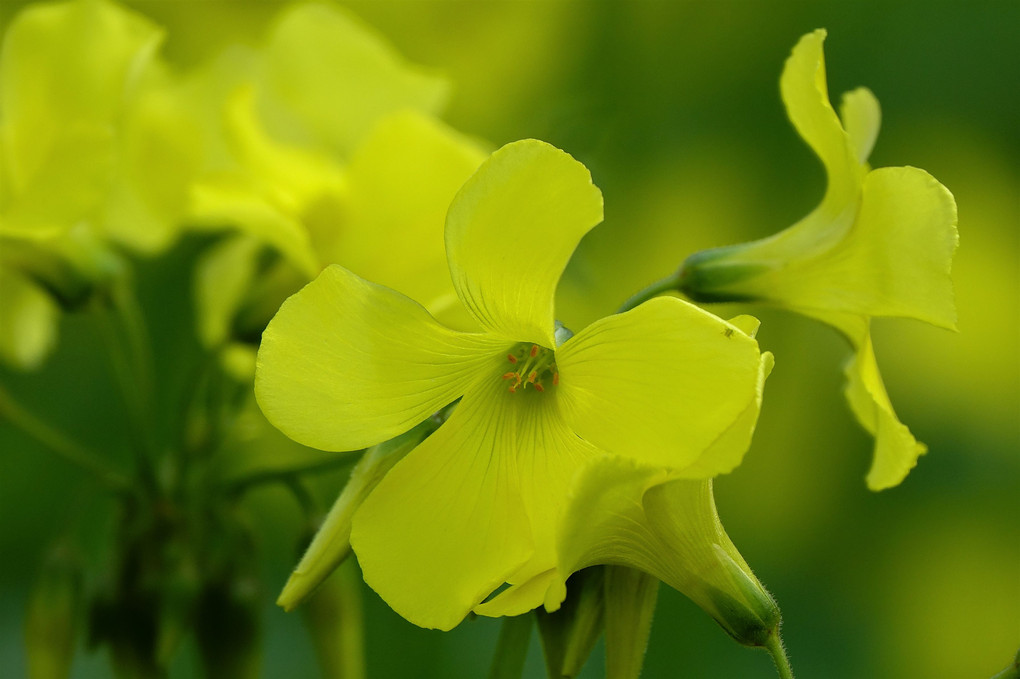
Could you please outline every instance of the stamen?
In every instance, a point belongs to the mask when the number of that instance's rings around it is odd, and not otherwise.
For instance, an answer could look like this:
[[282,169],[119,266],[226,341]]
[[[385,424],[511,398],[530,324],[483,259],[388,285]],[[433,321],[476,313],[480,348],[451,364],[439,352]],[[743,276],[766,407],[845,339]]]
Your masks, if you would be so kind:
[[530,352],[530,356],[532,357],[536,357],[538,353],[539,349],[538,345],[532,345]]
[[506,372],[502,377],[503,380],[513,379],[516,375],[516,373],[514,372]]
[[535,383],[535,382],[537,378],[537,372],[532,370],[528,376],[527,382],[531,383]]
[[508,391],[511,393],[515,393],[516,391],[516,385],[509,387]]
[[535,382],[534,385],[535,389],[540,392],[544,392],[544,389],[540,382]]
[[559,376],[558,372],[554,372],[552,382],[554,386],[555,386],[559,384]]
[[518,360],[513,354],[509,354],[508,353],[507,358],[510,363],[515,364],[519,361]]

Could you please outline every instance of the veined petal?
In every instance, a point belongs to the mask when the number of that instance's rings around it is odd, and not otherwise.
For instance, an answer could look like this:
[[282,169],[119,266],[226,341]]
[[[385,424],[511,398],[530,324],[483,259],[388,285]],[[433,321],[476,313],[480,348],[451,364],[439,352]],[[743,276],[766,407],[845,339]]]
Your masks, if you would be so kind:
[[352,151],[377,120],[389,114],[404,109],[436,112],[446,100],[447,86],[445,81],[421,68],[409,64],[379,35],[361,23],[345,9],[321,3],[303,3],[286,10],[276,22],[266,48],[266,78],[272,89],[272,99],[279,97],[281,104],[317,138],[345,156]]
[[411,110],[391,116],[380,122],[353,155],[347,168],[348,194],[343,223],[338,228],[337,219],[308,220],[313,239],[322,244],[316,249],[322,261],[340,263],[357,274],[408,295],[435,313],[438,299],[451,298],[455,302],[443,240],[446,214],[453,197],[487,156],[478,145],[436,120]]
[[558,281],[579,240],[602,219],[602,196],[585,167],[566,153],[538,140],[525,140],[508,144],[491,155],[452,200],[446,223],[446,247],[453,283],[462,301],[486,330],[504,337],[554,348],[554,296]]
[[733,457],[726,453],[717,463],[701,458],[703,452],[740,420],[750,404],[757,401],[763,361],[756,342],[734,326],[690,304],[669,296],[652,299],[629,312],[601,319],[573,337],[555,352],[560,381],[556,393],[568,423],[581,437],[606,451],[680,471],[698,461],[703,474],[711,475],[732,467]]
[[419,626],[449,630],[458,624],[467,613],[507,579],[531,556],[533,550],[527,514],[521,499],[514,446],[518,419],[513,411],[502,408],[489,384],[466,395],[449,420],[391,470],[355,513],[351,541],[368,584],[399,614]]
[[927,446],[916,440],[909,430],[896,416],[878,369],[870,334],[870,319],[842,314],[824,314],[816,317],[839,329],[853,345],[855,354],[845,367],[847,382],[845,395],[856,418],[875,439],[875,444],[872,464],[866,478],[869,489],[875,491],[897,486],[916,465],[919,457],[927,452]]
[[0,346],[0,360],[17,368],[29,370],[38,367],[52,349],[56,341],[59,312],[57,305],[47,292],[29,279],[6,267],[0,267]]
[[510,344],[489,337],[451,331],[435,322],[422,307],[398,293],[362,279],[335,264],[286,302],[265,330],[259,353],[255,384],[256,399],[270,422],[290,437],[306,445],[327,450],[352,450],[381,442],[407,430],[460,396],[478,379],[479,371],[489,374]]
[[655,576],[689,597],[722,624],[738,641],[751,644],[778,625],[778,609],[726,535],[716,512],[710,480],[674,480],[666,471],[609,456],[594,461],[581,472],[559,535],[561,580],[550,588],[548,605],[553,605],[565,593],[562,584],[570,573],[597,564],[632,567]]

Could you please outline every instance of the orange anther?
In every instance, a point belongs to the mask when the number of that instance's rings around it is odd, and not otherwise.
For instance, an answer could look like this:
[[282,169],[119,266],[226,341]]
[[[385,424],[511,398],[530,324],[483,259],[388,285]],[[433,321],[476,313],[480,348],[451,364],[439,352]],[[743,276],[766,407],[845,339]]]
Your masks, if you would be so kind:
[[535,389],[540,392],[544,392],[544,388],[541,384],[536,382],[534,385]]
[[559,384],[559,377],[558,372],[553,374],[553,378],[552,381],[554,386]]
[[536,381],[537,377],[537,373],[536,371],[532,371],[528,376],[528,382],[533,383]]
[[518,359],[513,355],[508,353],[507,357],[508,361],[514,364],[516,364]]
[[513,379],[516,375],[516,373],[512,372],[506,372],[502,377],[503,380]]
[[509,390],[507,390],[511,393],[515,393],[516,391],[516,385],[509,387]]
[[533,345],[531,348],[530,352],[530,356],[533,357],[537,356],[539,349],[538,345]]

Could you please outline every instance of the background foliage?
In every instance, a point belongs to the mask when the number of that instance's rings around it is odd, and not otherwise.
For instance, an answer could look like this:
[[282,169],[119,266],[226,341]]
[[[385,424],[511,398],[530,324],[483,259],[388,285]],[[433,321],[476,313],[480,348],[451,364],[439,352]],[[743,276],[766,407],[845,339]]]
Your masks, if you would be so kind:
[[[729,2],[363,2],[350,5],[411,60],[446,72],[455,86],[446,121],[494,144],[535,136],[568,151],[589,167],[606,197],[606,221],[582,243],[560,292],[564,319],[573,328],[616,307],[629,293],[672,270],[690,251],[774,233],[807,212],[821,195],[825,175],[785,119],[776,84],[783,61],[800,34],[825,26],[830,90],[834,95],[861,84],[872,88],[883,106],[883,129],[872,157],[874,166],[913,165],[927,169],[953,192],[959,205],[961,244],[955,263],[959,335],[906,321],[876,322],[876,348],[888,389],[902,419],[931,450],[900,488],[873,495],[863,484],[872,444],[843,405],[841,363],[850,352],[833,330],[790,314],[749,308],[764,320],[758,341],[778,356],[755,441],[742,467],[715,483],[719,509],[730,536],[783,607],[785,639],[800,677],[982,677],[1003,668],[1020,645],[1020,230],[1020,50],[1015,41],[1020,5],[1012,2],[777,3]],[[53,535],[73,524],[86,539],[86,558],[95,560],[111,526],[111,503],[29,440],[0,424],[0,676],[25,675],[21,628],[29,584]],[[0,373],[9,389],[96,448],[124,461],[116,394],[92,324],[72,315],[63,321],[59,350],[38,374]],[[492,620],[467,621],[450,634],[420,630],[403,621],[365,589],[370,677],[478,677],[486,670],[499,626]],[[767,656],[740,648],[681,594],[662,588],[644,677],[772,677]],[[169,30],[164,53],[178,64],[193,65],[230,39],[254,41],[281,4],[231,2],[129,2]],[[189,290],[183,288],[187,243],[142,272],[141,292],[156,343],[180,358],[178,364],[160,366],[169,409],[189,361],[198,361]],[[268,488],[247,500],[259,535],[264,583],[280,587],[294,562],[300,514],[283,492]],[[314,676],[316,669],[300,617],[277,610],[268,591],[264,676]],[[87,653],[76,661],[74,677],[109,677],[105,657]],[[304,453],[282,439],[247,453],[254,461]],[[343,481],[342,472],[319,479],[317,490],[327,503]],[[194,675],[194,652],[181,655],[173,676]],[[527,677],[544,676],[536,647],[527,665]],[[24,3],[0,4],[0,27]],[[583,676],[601,676],[597,653]]]

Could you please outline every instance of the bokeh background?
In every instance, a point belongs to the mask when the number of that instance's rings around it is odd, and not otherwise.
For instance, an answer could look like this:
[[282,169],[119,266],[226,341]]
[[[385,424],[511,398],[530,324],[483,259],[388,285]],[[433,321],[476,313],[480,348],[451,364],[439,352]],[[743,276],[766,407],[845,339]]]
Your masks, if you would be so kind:
[[[733,540],[782,606],[786,644],[798,677],[924,679],[987,677],[1006,666],[1020,646],[1020,88],[1020,2],[745,2],[356,2],[347,4],[410,59],[448,74],[454,89],[444,120],[495,145],[526,137],[544,138],[587,164],[606,199],[606,221],[584,240],[561,287],[560,316],[575,329],[675,268],[692,251],[774,233],[812,209],[825,189],[821,167],[787,122],[777,89],[782,63],[802,33],[827,27],[826,55],[831,96],[860,85],[871,87],[883,106],[883,126],[871,163],[925,168],[955,193],[961,242],[954,266],[960,332],[955,334],[901,319],[875,322],[875,345],[886,383],[900,417],[931,450],[901,486],[875,495],[863,485],[872,445],[843,402],[841,367],[850,350],[833,330],[794,315],[761,308],[717,307],[721,315],[749,311],[764,320],[758,341],[778,357],[754,443],[742,467],[715,483],[720,514]],[[73,525],[94,562],[112,523],[112,504],[33,443],[0,424],[0,677],[25,676],[21,626],[29,586],[52,536]],[[94,327],[73,316],[64,319],[59,350],[39,373],[0,373],[9,389],[93,446],[120,456],[115,388],[100,360]],[[446,634],[416,629],[365,589],[369,677],[484,677],[499,625],[480,618]],[[676,592],[662,587],[644,677],[775,677],[767,655],[734,645],[716,624]],[[317,669],[299,617],[271,605],[294,562],[298,511],[279,489],[252,493],[247,503],[259,535],[267,612],[264,677],[315,677]],[[232,39],[256,43],[281,3],[197,2],[127,2],[168,29],[164,55],[182,67],[199,63]],[[189,292],[173,286],[188,253],[178,250],[152,263],[140,280],[156,342],[186,356],[193,346]],[[74,677],[110,677],[105,655],[82,653],[74,666]],[[197,675],[195,652],[186,649],[172,671],[175,678]],[[327,502],[343,481],[342,472],[320,478],[317,489]],[[297,454],[282,438],[254,452],[268,457]],[[536,641],[525,674],[545,676]],[[3,1],[0,28],[25,3]],[[583,677],[603,675],[597,649]],[[515,243],[509,233],[508,248],[526,253],[541,243]]]

